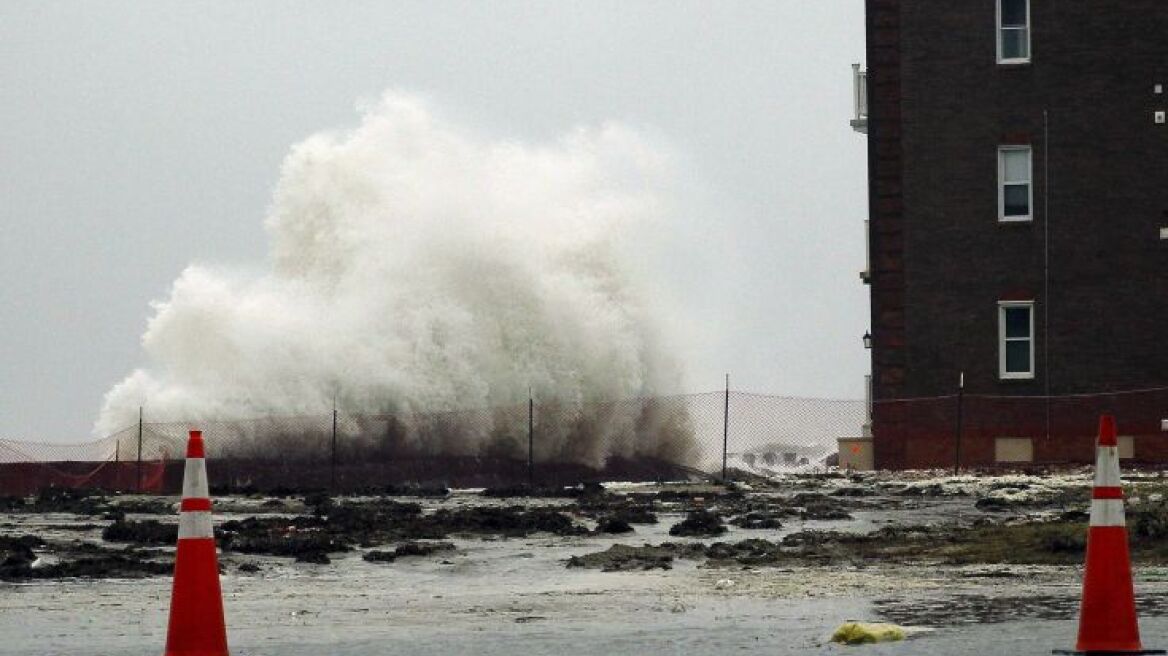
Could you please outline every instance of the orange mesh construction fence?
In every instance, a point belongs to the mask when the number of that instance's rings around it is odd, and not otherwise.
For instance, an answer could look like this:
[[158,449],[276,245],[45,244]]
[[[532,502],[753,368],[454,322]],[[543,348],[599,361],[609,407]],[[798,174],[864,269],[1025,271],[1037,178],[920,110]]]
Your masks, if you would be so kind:
[[10,495],[28,495],[49,487],[82,489],[89,488],[151,492],[161,492],[166,461],[165,455],[153,454],[140,462],[122,460],[119,453],[108,451],[109,438],[89,443],[62,445],[0,439],[0,493]]

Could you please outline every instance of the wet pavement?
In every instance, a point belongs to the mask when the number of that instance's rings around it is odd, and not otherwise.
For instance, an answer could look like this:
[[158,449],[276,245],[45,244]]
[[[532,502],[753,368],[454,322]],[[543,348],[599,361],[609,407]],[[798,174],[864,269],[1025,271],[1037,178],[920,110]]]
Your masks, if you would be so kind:
[[[362,554],[394,545],[365,546],[333,556],[328,565],[298,563],[286,557],[233,553],[221,555],[229,640],[234,656],[442,654],[510,655],[771,653],[776,654],[1049,654],[1051,649],[1073,647],[1079,587],[1078,567],[982,565],[952,566],[920,565],[788,567],[710,567],[700,561],[675,559],[670,570],[611,572],[566,567],[567,560],[620,544],[712,541],[669,536],[669,529],[686,515],[666,508],[657,524],[635,526],[633,534],[557,536],[540,532],[526,537],[452,536],[455,550],[385,562],[365,562]],[[52,654],[121,656],[159,654],[164,643],[171,581],[164,578],[0,582],[0,655]],[[873,506],[854,510],[850,520],[784,520],[780,529],[744,529],[728,524],[722,542],[754,537],[771,540],[812,528],[864,533],[894,523],[919,524],[973,520],[983,516],[970,496],[935,496],[882,505],[879,497],[862,499]],[[51,539],[101,542],[101,529],[111,522],[67,513],[0,515],[0,535],[37,534]],[[1136,573],[1145,645],[1168,646],[1168,568],[1142,566]],[[826,642],[836,626],[849,619],[896,622],[918,628],[904,643],[847,647]],[[233,498],[218,506],[216,521],[300,511],[261,500]],[[436,509],[537,502],[487,499],[465,492],[443,499],[416,499],[429,513]],[[570,501],[539,499],[537,504],[570,506]],[[160,519],[159,515],[129,515],[131,519]],[[576,515],[575,519],[590,528],[596,523]]]

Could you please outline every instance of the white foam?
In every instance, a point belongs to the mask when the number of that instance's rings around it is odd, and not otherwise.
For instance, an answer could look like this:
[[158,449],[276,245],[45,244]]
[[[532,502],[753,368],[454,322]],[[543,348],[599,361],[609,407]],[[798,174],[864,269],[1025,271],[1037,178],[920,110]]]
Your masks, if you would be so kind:
[[[526,401],[530,386],[539,398],[576,402],[592,399],[616,399],[676,391],[681,377],[631,275],[620,239],[631,226],[661,219],[660,191],[668,160],[635,132],[617,125],[576,129],[554,142],[534,144],[485,138],[439,118],[419,99],[389,92],[353,131],[316,134],[294,147],[284,162],[266,225],[271,245],[267,270],[251,274],[195,263],[180,274],[167,299],[157,302],[142,341],[150,362],[108,391],[95,430],[101,435],[137,421],[138,406],[146,404],[151,421],[174,421],[330,412],[335,394],[348,412],[409,412],[492,407]],[[610,435],[632,432],[632,417],[606,429]]]

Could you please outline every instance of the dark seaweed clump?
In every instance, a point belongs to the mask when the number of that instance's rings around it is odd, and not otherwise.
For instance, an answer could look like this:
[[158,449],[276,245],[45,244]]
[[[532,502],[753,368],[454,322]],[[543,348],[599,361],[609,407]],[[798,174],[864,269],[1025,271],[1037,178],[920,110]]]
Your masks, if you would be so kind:
[[707,511],[698,510],[690,513],[687,518],[671,527],[669,532],[671,536],[686,537],[702,537],[717,536],[725,533],[727,529],[718,515]]

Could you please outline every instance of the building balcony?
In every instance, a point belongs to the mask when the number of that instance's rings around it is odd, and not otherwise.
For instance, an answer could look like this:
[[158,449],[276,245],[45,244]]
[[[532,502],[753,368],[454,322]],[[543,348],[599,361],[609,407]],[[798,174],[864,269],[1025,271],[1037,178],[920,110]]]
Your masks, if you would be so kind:
[[854,117],[850,122],[851,127],[857,132],[866,134],[868,130],[868,114],[867,81],[866,71],[861,69],[861,64],[852,64],[853,74],[854,98]]

